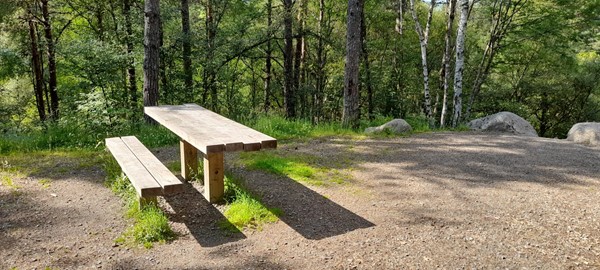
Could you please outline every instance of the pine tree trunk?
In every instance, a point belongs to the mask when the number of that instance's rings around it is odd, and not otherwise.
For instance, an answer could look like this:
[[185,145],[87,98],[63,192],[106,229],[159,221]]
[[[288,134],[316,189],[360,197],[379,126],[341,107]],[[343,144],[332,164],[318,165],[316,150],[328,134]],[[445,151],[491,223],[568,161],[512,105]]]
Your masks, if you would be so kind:
[[367,89],[367,107],[368,119],[372,120],[374,117],[373,113],[374,109],[373,98],[373,89],[372,85],[370,68],[369,55],[367,47],[367,38],[366,23],[364,13],[363,11],[361,14],[361,34],[362,58],[364,67],[365,81],[365,85]]
[[284,6],[284,39],[285,43],[284,50],[284,100],[286,115],[287,118],[296,118],[295,105],[295,93],[294,84],[293,61],[293,44],[292,25],[292,12],[293,0],[283,0]]
[[192,69],[191,48],[191,35],[190,28],[189,5],[189,0],[181,0],[181,10],[182,32],[183,36],[182,43],[183,72],[184,78],[184,83],[187,102],[191,102],[193,98],[193,73]]
[[134,49],[133,38],[133,32],[131,18],[131,4],[130,0],[123,0],[123,11],[125,22],[126,38],[125,36],[126,44],[126,49],[128,57],[127,70],[127,74],[128,88],[130,99],[130,108],[132,111],[137,113],[137,100],[138,102],[137,85],[136,72],[134,64],[134,57],[133,53]]
[[209,94],[210,96],[210,107],[214,112],[218,112],[218,96],[216,84],[216,71],[214,67],[214,53],[215,49],[216,25],[214,14],[214,8],[212,0],[206,0],[205,8],[206,16],[205,20],[206,36],[206,48],[204,74],[204,101],[206,101],[206,95]]
[[270,99],[271,94],[272,66],[272,44],[271,40],[272,36],[272,0],[267,0],[266,6],[267,12],[267,28],[269,32],[269,39],[266,44],[265,57],[265,68],[264,91],[265,95],[264,100],[264,112],[267,114],[271,106]]
[[456,127],[461,120],[462,106],[463,73],[464,65],[464,60],[465,42],[467,27],[469,8],[469,0],[461,0],[460,6],[461,8],[461,14],[459,22],[458,31],[456,41],[456,58],[455,63],[454,86],[454,94],[453,98],[454,110],[452,122],[452,127]]
[[325,89],[326,74],[325,73],[325,66],[327,62],[327,54],[326,56],[324,37],[326,30],[327,25],[325,18],[325,0],[319,0],[318,33],[318,42],[316,51],[317,57],[316,84],[316,88],[313,97],[313,123],[319,123],[320,119],[322,116],[322,107],[323,93]]
[[[172,103],[175,97],[175,92],[174,94],[169,86],[167,74],[167,61],[166,52],[164,48],[164,36],[162,19],[159,19],[159,72],[160,84],[159,89],[162,89],[163,101]],[[159,96],[160,99],[160,93]]]
[[46,41],[48,64],[48,72],[49,76],[48,80],[48,84],[50,96],[50,119],[54,120],[58,120],[59,116],[59,99],[57,91],[57,69],[55,55],[55,44],[52,31],[50,14],[49,13],[48,0],[41,0],[42,6],[42,14],[44,21],[44,34]]
[[360,115],[359,104],[359,83],[359,72],[360,58],[362,49],[361,30],[361,21],[363,9],[363,0],[348,0],[347,21],[347,32],[346,53],[345,74],[344,79],[345,83],[344,88],[344,108],[342,118],[342,125],[345,127],[358,128],[359,126]]
[[443,93],[442,108],[440,118],[440,127],[443,128],[446,124],[447,104],[449,84],[450,64],[450,57],[452,49],[452,41],[451,39],[456,7],[456,0],[450,0],[448,3],[448,18],[446,27],[445,42],[445,48],[443,57],[442,62],[442,69],[440,81],[442,82]]
[[434,9],[436,1],[435,0],[431,0],[430,7],[427,20],[426,28],[423,32],[423,30],[417,16],[414,0],[410,0],[410,7],[412,16],[415,23],[415,29],[419,37],[421,51],[422,69],[423,76],[424,96],[424,108],[425,114],[428,120],[430,128],[434,126],[434,122],[431,104],[431,99],[429,83],[429,72],[427,64],[427,50],[430,28]]
[[296,38],[296,47],[294,61],[294,87],[296,94],[299,98],[300,116],[305,118],[306,110],[306,100],[307,102],[306,94],[302,91],[301,84],[304,79],[304,64],[306,52],[305,35],[304,30],[305,24],[304,17],[306,16],[307,0],[299,0],[299,9],[297,17],[298,31]]
[[39,52],[38,45],[36,28],[35,27],[33,15],[32,14],[28,20],[31,49],[32,68],[34,79],[34,91],[36,99],[36,105],[40,121],[44,122],[46,119],[45,105],[44,98],[43,83],[44,85],[41,63],[41,58]]
[[[159,80],[160,48],[160,13],[159,0],[145,0],[145,4],[144,11],[145,15],[144,36],[144,62],[143,66],[144,72],[144,93],[143,91],[144,106],[158,106]],[[145,116],[147,122],[152,122],[149,117]]]

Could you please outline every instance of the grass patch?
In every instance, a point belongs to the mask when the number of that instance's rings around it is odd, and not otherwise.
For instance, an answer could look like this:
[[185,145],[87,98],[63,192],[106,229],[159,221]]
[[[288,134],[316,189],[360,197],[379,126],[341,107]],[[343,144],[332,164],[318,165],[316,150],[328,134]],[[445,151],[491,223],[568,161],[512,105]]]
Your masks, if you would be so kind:
[[51,185],[51,180],[46,178],[38,180],[38,183],[43,186],[42,187],[46,189],[50,187]]
[[286,176],[296,181],[309,183],[315,185],[322,185],[324,182],[316,177],[320,169],[316,168],[301,160],[301,156],[285,157],[276,155],[271,152],[264,152],[245,152],[240,154],[241,161],[249,168],[266,171],[274,174]]
[[83,149],[92,150],[100,148],[103,144],[105,138],[109,137],[133,135],[139,138],[142,143],[149,147],[157,147],[161,146],[172,145],[178,142],[178,137],[165,128],[159,125],[150,125],[143,123],[131,123],[117,127],[85,127],[72,124],[73,123],[58,123],[50,124],[45,127],[17,133],[6,133],[0,134],[0,153],[31,152],[45,150],[66,150]]
[[341,184],[345,183],[350,176],[342,171],[332,168],[324,166],[325,162],[313,156],[302,154],[295,154],[291,156],[281,156],[275,151],[261,151],[257,152],[244,152],[240,154],[240,162],[251,169],[260,170],[288,177],[296,181],[318,186],[327,185],[332,183]]
[[139,244],[147,248],[152,248],[155,242],[163,243],[172,239],[176,236],[168,224],[168,219],[162,210],[157,206],[153,204],[149,204],[140,209],[137,195],[129,180],[125,176],[121,176],[121,171],[116,161],[111,157],[105,159],[104,167],[107,174],[107,179],[105,183],[113,192],[121,197],[125,203],[127,210],[126,216],[134,221],[133,226],[128,229],[119,237],[114,241],[123,244]]
[[228,231],[235,232],[248,228],[261,230],[263,224],[275,222],[278,220],[278,216],[284,213],[279,208],[269,208],[265,206],[260,202],[259,198],[253,195],[245,189],[239,180],[230,175],[225,175],[225,194],[224,198],[228,205],[224,213],[226,220],[219,222],[219,226],[223,229]]
[[321,124],[313,125],[310,121],[302,120],[289,120],[279,116],[263,116],[248,125],[259,131],[260,131],[279,140],[316,138],[321,137],[337,136],[356,137],[360,138],[365,136],[361,133],[366,127],[380,125],[392,119],[380,117],[372,121],[365,120],[361,122],[359,130],[355,130],[348,128],[342,128],[341,123],[337,122],[319,123]]
[[336,136],[348,137],[360,140],[368,137],[383,138],[390,137],[407,136],[411,134],[438,131],[461,131],[470,130],[464,124],[454,129],[448,128],[440,129],[430,128],[426,117],[419,115],[414,116],[408,116],[403,119],[412,126],[412,131],[404,134],[394,134],[386,131],[367,135],[363,133],[365,128],[379,126],[392,120],[392,118],[379,116],[371,120],[362,120],[358,129],[342,128],[341,123],[337,122],[331,122],[314,125],[310,122],[305,120],[290,120],[277,116],[266,116],[260,117],[255,121],[247,124],[251,127],[280,140],[301,139],[305,139]]
[[49,178],[57,177],[69,173],[88,169],[101,164],[102,154],[96,151],[87,149],[82,149],[78,150],[61,150],[51,151],[47,150],[25,153],[21,153],[15,152],[5,155],[4,165],[2,166],[3,170],[24,176],[28,175],[33,176]]
[[0,176],[0,183],[4,186],[8,187],[10,189],[15,191],[21,188],[19,185],[15,184],[12,178],[10,175],[4,174]]

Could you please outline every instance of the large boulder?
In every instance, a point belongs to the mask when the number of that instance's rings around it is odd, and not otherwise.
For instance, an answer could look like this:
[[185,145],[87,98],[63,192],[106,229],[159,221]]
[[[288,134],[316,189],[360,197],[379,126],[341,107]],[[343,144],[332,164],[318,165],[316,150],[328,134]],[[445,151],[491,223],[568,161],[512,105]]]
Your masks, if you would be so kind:
[[539,136],[531,124],[521,117],[513,113],[504,111],[491,115],[481,118],[473,120],[468,123],[469,128],[473,130],[500,132],[512,133],[512,134],[536,137]]
[[365,128],[365,133],[377,133],[385,131],[392,133],[397,134],[408,132],[412,130],[412,127],[405,120],[401,119],[396,119],[377,127],[370,127],[366,129]]
[[600,123],[596,122],[585,122],[583,123],[577,123],[569,130],[567,139],[577,143],[595,146],[600,145]]

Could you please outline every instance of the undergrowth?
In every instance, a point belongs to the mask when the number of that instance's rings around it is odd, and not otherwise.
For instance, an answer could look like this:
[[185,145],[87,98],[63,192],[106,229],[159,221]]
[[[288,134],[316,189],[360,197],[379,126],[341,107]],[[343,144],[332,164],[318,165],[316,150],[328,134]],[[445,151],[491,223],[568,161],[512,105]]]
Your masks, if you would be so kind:
[[84,149],[92,150],[97,149],[101,149],[105,138],[109,137],[120,136],[135,135],[145,145],[149,147],[155,147],[175,144],[179,140],[176,136],[168,130],[159,125],[150,125],[141,123],[137,123],[121,127],[89,128],[63,123],[54,123],[38,129],[29,130],[28,132],[10,133],[4,133],[0,135],[0,153],[21,152],[28,152],[44,150],[55,150],[59,149],[63,150]]
[[140,244],[147,248],[152,248],[154,243],[158,242],[162,243],[173,239],[175,235],[169,225],[167,217],[159,207],[151,203],[146,205],[140,209],[138,198],[136,192],[130,182],[125,176],[121,176],[120,169],[115,160],[111,158],[106,158],[105,163],[105,170],[107,174],[107,179],[105,183],[109,188],[123,200],[127,208],[126,216],[134,221],[133,226],[127,229],[120,237],[115,240],[118,243],[127,244],[131,243]]
[[226,174],[224,179],[225,183],[225,192],[224,199],[227,205],[227,207],[224,213],[226,220],[219,222],[219,226],[223,229],[228,231],[235,232],[246,228],[257,229],[261,229],[263,224],[268,223],[276,222],[279,216],[284,213],[278,208],[269,208],[262,204],[262,203],[258,197],[250,193],[243,185],[240,180],[231,175]]

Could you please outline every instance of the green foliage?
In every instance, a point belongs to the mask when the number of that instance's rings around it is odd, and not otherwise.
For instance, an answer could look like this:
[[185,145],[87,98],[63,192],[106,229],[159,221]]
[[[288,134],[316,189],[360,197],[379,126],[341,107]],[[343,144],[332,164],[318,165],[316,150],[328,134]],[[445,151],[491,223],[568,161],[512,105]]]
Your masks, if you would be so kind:
[[248,228],[257,229],[261,229],[263,224],[276,222],[279,216],[283,214],[282,210],[275,208],[268,208],[261,203],[259,198],[253,195],[245,189],[240,180],[230,175],[225,175],[225,193],[224,198],[227,203],[227,207],[223,215],[228,219],[221,222],[218,225],[225,230],[232,231],[242,230]]
[[[162,41],[160,71],[160,104],[198,103],[232,119],[249,124],[281,140],[337,135],[356,136],[358,131],[341,129],[339,124],[343,103],[346,4],[342,1],[325,1],[323,21],[318,20],[319,4],[308,2],[304,24],[306,51],[300,70],[296,96],[297,114],[301,120],[288,121],[276,115],[283,115],[283,53],[272,38],[281,36],[282,5],[273,5],[272,25],[267,26],[267,12],[264,1],[211,2],[214,21],[213,36],[207,30],[206,5],[195,1],[190,2],[191,28],[193,87],[186,87],[184,81],[180,4],[174,0],[161,3]],[[25,22],[26,1],[2,0],[0,14],[0,152],[77,147],[93,148],[109,135],[142,135],[142,101],[143,25],[141,21],[143,9],[131,8],[132,32],[127,34],[123,12],[88,12],[114,10],[114,2],[84,0],[69,2],[59,1],[49,5],[56,42],[57,70],[61,120],[56,123],[40,123],[33,93],[29,31]],[[573,0],[565,1],[536,0],[525,2],[498,46],[489,74],[472,109],[471,117],[509,110],[529,120],[543,135],[563,137],[571,124],[580,121],[600,121],[598,65],[590,54],[600,50],[598,1]],[[417,133],[431,130],[416,115],[423,114],[423,90],[419,40],[412,17],[405,13],[402,34],[397,34],[393,26],[398,13],[387,2],[365,2],[366,38],[365,42],[370,72],[361,67],[360,87],[361,129],[383,123],[364,120],[368,117],[407,119]],[[468,30],[463,97],[466,106],[488,38],[494,1],[479,1],[472,9]],[[428,60],[432,103],[439,119],[443,94],[439,81],[446,23],[445,4],[434,9],[428,48]],[[42,31],[38,26],[38,48],[43,59],[45,90],[48,82],[47,54]],[[266,54],[269,39],[272,60],[270,96],[265,98]],[[143,138],[154,146],[174,143],[173,136],[166,136],[160,131],[148,129],[161,138]],[[137,102],[133,102],[126,68],[134,66]],[[428,8],[428,1],[417,1],[418,17],[424,25]],[[368,100],[367,89],[372,89],[372,100]],[[129,54],[127,40],[134,42]],[[452,85],[448,106],[452,101]]]
[[432,130],[429,126],[428,121],[426,117],[421,115],[417,115],[419,116],[410,116],[406,117],[405,121],[412,127],[412,132],[417,133],[428,132]]

